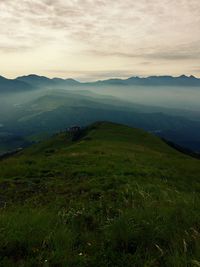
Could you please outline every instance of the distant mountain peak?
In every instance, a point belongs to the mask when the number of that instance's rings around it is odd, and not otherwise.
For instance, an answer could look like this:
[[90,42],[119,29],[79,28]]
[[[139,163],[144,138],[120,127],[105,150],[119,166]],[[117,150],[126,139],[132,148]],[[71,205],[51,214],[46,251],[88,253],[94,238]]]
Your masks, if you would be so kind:
[[50,79],[44,76],[42,76],[34,74],[28,74],[30,75],[26,75],[18,77],[17,78],[18,80],[25,79],[43,79],[50,80]]
[[3,80],[9,80],[3,76],[0,75],[0,79]]
[[16,89],[17,87],[26,88],[54,87],[63,88],[69,86],[84,85],[82,86],[89,85],[87,86],[94,85],[103,85],[118,86],[116,85],[123,86],[179,86],[183,86],[200,87],[200,79],[192,75],[188,76],[184,74],[176,77],[168,75],[156,76],[157,75],[146,77],[133,76],[126,79],[114,78],[105,80],[101,80],[94,82],[82,83],[74,79],[70,78],[49,78],[44,76],[40,76],[36,74],[28,74],[30,75],[21,76],[15,79],[8,79],[0,75],[0,87],[1,91],[5,91],[5,88],[10,88],[11,91]]
[[168,75],[164,75],[162,76],[155,76],[143,77],[133,76],[127,79],[111,79],[103,81],[99,81],[95,83],[99,84],[122,85],[133,85],[152,86],[200,86],[200,79],[199,79],[194,76],[189,76],[183,75],[176,77]]
[[29,90],[32,89],[32,85],[22,81],[15,79],[8,79],[2,76],[0,76],[0,93],[5,93],[16,92],[25,90]]

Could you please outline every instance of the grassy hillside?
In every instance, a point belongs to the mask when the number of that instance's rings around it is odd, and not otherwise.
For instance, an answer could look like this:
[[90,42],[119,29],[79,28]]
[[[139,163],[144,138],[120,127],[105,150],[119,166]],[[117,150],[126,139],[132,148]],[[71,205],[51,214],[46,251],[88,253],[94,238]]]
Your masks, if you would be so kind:
[[71,141],[69,136],[65,133],[58,134],[47,141],[33,146],[12,157],[0,161],[0,266],[106,266],[148,267],[152,266],[173,267],[200,266],[200,162],[173,149],[156,137],[139,130],[116,124],[102,123],[93,124],[85,132],[85,136],[77,141]]

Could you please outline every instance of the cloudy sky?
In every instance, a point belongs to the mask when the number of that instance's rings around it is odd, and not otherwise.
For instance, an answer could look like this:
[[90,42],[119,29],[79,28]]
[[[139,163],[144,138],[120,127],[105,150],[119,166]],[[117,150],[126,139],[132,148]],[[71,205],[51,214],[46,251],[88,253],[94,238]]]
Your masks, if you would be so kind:
[[12,78],[21,75],[32,73],[54,77],[71,77],[81,80],[89,80],[102,79],[110,77],[125,77],[138,75],[143,76],[168,74],[176,76],[182,74],[200,76],[200,0],[194,0],[0,0],[0,75]]

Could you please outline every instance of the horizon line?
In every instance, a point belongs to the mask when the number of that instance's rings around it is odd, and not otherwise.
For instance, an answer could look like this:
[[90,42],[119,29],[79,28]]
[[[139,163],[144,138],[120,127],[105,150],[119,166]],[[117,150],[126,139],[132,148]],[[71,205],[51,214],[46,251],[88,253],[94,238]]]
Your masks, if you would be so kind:
[[51,78],[51,77],[43,75],[36,74],[34,73],[29,73],[31,74],[26,74],[21,76],[17,76],[14,78],[7,78],[6,76],[0,75],[0,77],[4,78],[8,80],[15,80],[20,78],[25,77],[33,76],[46,78],[51,80],[55,79],[68,80],[72,80],[76,81],[80,83],[89,83],[105,81],[114,80],[121,80],[125,81],[131,78],[136,78],[145,79],[153,77],[158,77],[156,78],[163,77],[179,78],[182,77],[193,78],[200,79],[200,77],[198,77],[194,75],[188,75],[182,74],[177,76],[171,75],[157,75],[141,76],[143,75],[130,76],[126,78],[120,77],[112,77],[103,79],[99,79],[92,81],[81,81],[75,78],[70,77],[66,78],[61,77],[57,76]]

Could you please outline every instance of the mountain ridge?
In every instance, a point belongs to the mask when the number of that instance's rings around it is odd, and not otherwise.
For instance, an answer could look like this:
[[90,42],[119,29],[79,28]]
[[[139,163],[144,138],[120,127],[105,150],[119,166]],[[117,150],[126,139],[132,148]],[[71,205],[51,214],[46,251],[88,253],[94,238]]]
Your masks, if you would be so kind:
[[67,78],[69,79],[56,78],[58,77],[53,78],[49,78],[44,76],[40,76],[35,74],[31,74],[26,76],[17,77],[16,80],[23,81],[27,83],[29,83],[36,86],[45,86],[62,85],[75,85],[79,84],[79,82],[73,79]]
[[15,79],[8,79],[2,76],[0,76],[0,92],[16,92],[24,90],[29,90],[33,89],[33,86],[30,84],[26,83],[26,82]]
[[14,79],[8,79],[0,75],[0,91],[11,91],[17,88],[22,90],[34,88],[44,87],[50,87],[55,86],[59,87],[68,86],[97,86],[112,85],[116,86],[120,85],[129,86],[183,86],[200,87],[200,78],[191,75],[191,76],[182,75],[177,77],[171,76],[150,76],[145,78],[143,77],[134,76],[126,79],[115,78],[104,80],[99,80],[92,82],[80,82],[74,79],[69,78],[65,79],[61,78],[49,78],[44,76],[40,76],[35,74],[29,74],[31,75],[21,76]]

